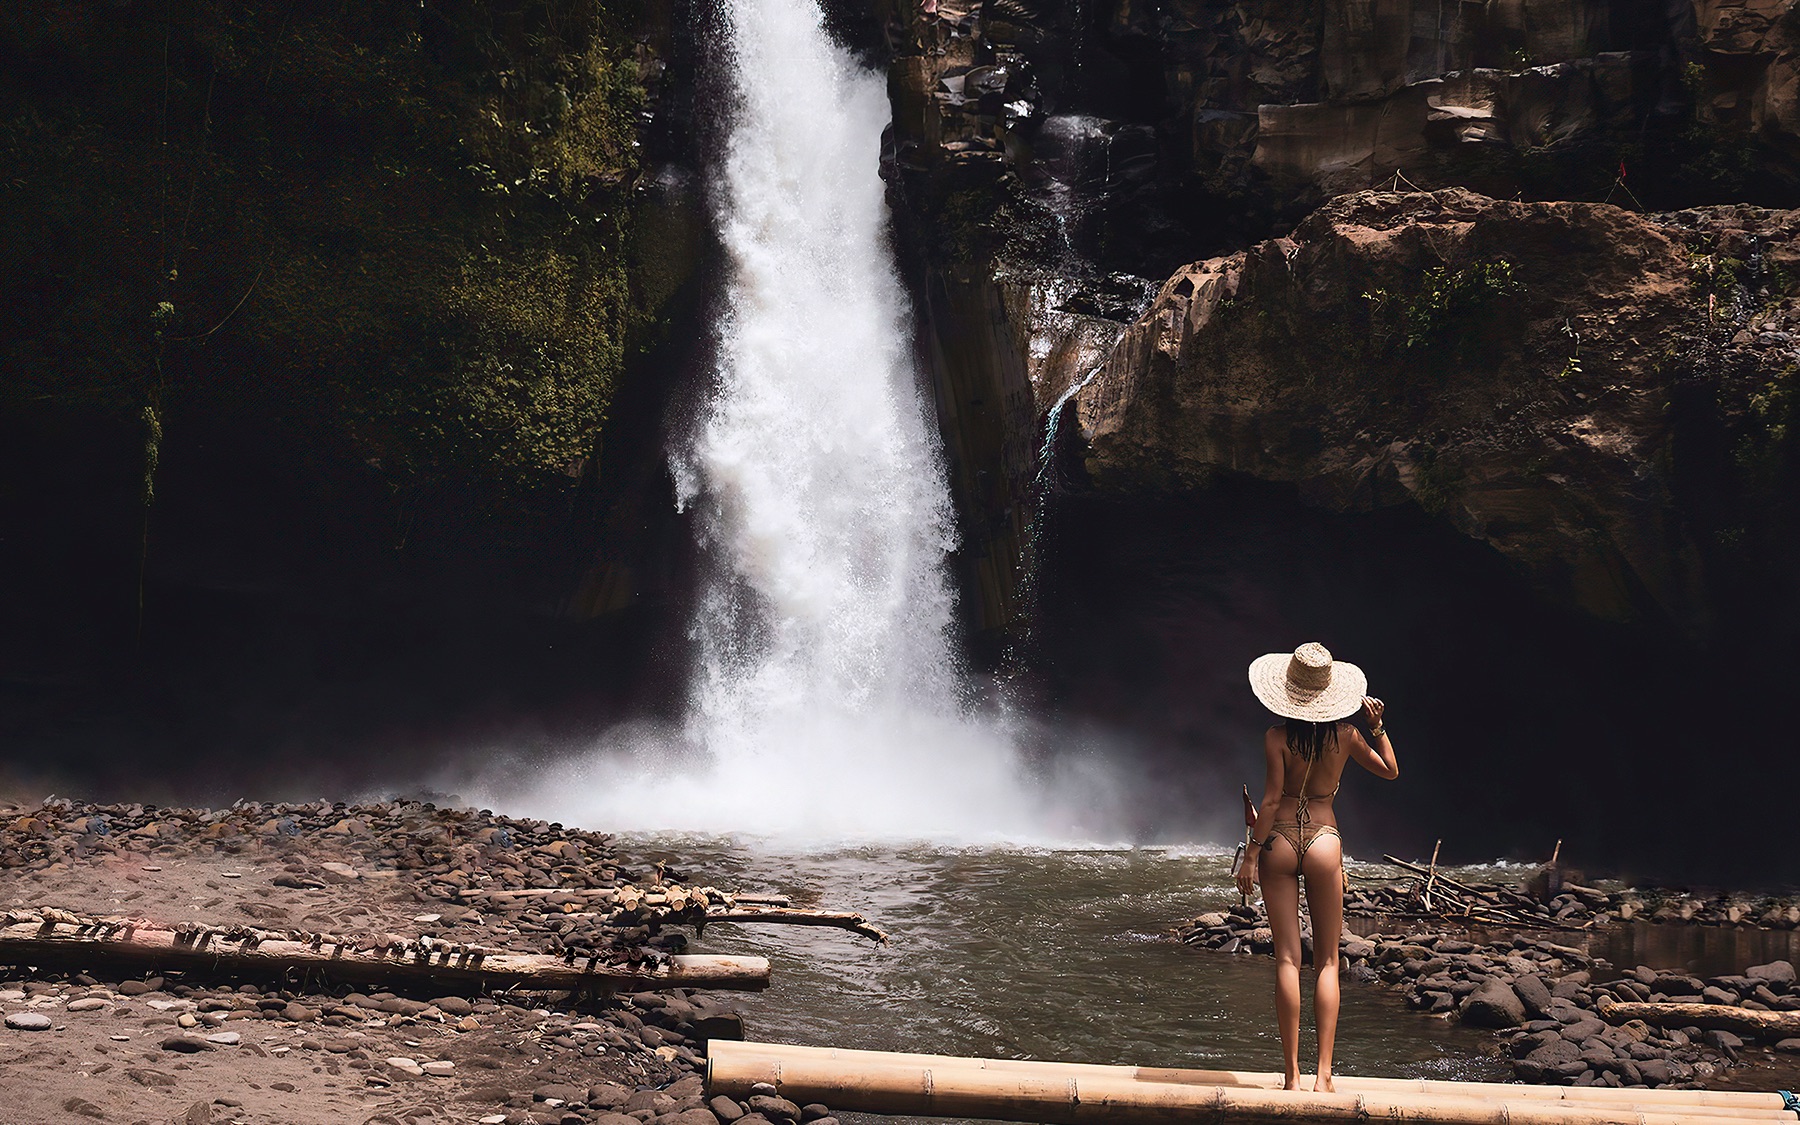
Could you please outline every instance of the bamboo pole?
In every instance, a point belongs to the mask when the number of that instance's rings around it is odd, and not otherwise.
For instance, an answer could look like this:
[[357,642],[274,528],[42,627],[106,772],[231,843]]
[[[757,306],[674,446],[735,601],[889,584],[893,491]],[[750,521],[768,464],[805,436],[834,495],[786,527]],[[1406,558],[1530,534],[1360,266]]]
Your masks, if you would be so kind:
[[1706,1029],[1725,1030],[1758,1038],[1775,1040],[1800,1036],[1800,1012],[1761,1011],[1722,1004],[1683,1002],[1613,1002],[1602,1000],[1595,1010],[1610,1023],[1621,1023],[1637,1019],[1656,1026],[1669,1027],[1697,1026]]
[[[703,916],[685,915],[679,921],[699,926],[710,925],[717,922],[747,924],[751,923],[833,927],[847,930],[882,944],[887,944],[890,935],[870,924],[862,915],[851,912],[837,912],[802,909],[751,909],[710,909]],[[609,920],[617,916],[610,912],[579,911],[556,915],[559,919],[579,921]]]
[[[501,902],[547,898],[567,898],[573,900],[617,901],[622,895],[619,888],[526,888],[510,890],[467,890],[458,895],[459,901],[470,902],[485,900]],[[741,894],[729,892],[715,892],[723,895],[734,905],[788,907],[792,905],[789,896],[774,895]],[[638,891],[638,902],[648,905],[666,905],[669,900],[668,894],[660,890]]]
[[761,991],[768,986],[770,971],[766,958],[692,955],[659,956],[636,963],[614,964],[592,957],[559,957],[505,952],[427,938],[364,942],[318,934],[278,934],[245,927],[219,928],[189,924],[172,929],[139,920],[89,920],[57,911],[8,914],[0,935],[0,963],[133,973],[180,970],[205,976],[308,977],[333,983],[472,992],[508,989],[617,992],[680,987]]
[[[1281,1092],[1278,1074],[1234,1071],[1188,1070],[1017,1060],[974,1059],[920,1054],[719,1041],[709,1043],[708,1086],[714,1092],[743,1096],[755,1082],[768,1082],[792,1096],[825,1102],[835,1109],[862,1109],[884,1113],[915,1112],[881,1107],[898,1103],[873,1098],[853,1106],[836,1089],[860,1081],[872,1091],[896,1087],[907,1092],[920,1074],[928,1075],[932,1090],[1004,1088],[1006,1082],[1032,1082],[1051,1089],[1078,1089],[1084,1102],[1102,1091],[1123,1095],[1120,1107],[1136,1105],[1130,1090],[1145,1091],[1152,1109],[1169,1101],[1168,1088],[1250,1090],[1282,1094],[1296,1113],[1306,1095]],[[1557,1087],[1502,1083],[1467,1083],[1425,1079],[1339,1078],[1336,1097],[1361,1096],[1369,1106],[1392,1103],[1404,1110],[1412,1101],[1471,1101],[1505,1107],[1516,1124],[1522,1106],[1604,1112],[1596,1121],[1637,1120],[1632,1114],[1650,1115],[1664,1122],[1705,1117],[1709,1121],[1790,1121],[1779,1094],[1736,1091],[1611,1089],[1603,1087]],[[1025,1120],[1056,1124],[1073,1120],[1046,1106],[1033,1106]],[[1105,1122],[1158,1121],[1154,1112],[1142,1117],[1126,1109]],[[991,1117],[996,1114],[960,1110],[948,1116]],[[1400,1120],[1432,1121],[1440,1118],[1404,1116]],[[1315,1120],[1303,1114],[1282,1120]],[[1569,1116],[1570,1125],[1589,1120]],[[1190,1113],[1206,1108],[1196,1102]]]

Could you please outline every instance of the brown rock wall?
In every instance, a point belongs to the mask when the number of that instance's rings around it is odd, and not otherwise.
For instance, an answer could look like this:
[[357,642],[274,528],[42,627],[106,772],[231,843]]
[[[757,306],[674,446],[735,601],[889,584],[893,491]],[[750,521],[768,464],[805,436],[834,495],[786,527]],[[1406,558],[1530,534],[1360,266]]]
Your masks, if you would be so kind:
[[1738,248],[1760,239],[1765,271],[1796,252],[1793,213],[1739,211],[1650,218],[1600,204],[1518,204],[1450,190],[1427,194],[1360,193],[1331,202],[1286,237],[1178,270],[1147,313],[1129,328],[1096,379],[1075,396],[1089,475],[1103,492],[1198,489],[1222,471],[1295,484],[1314,503],[1345,512],[1414,502],[1504,554],[1552,594],[1606,618],[1662,617],[1702,633],[1714,614],[1691,516],[1678,499],[1670,468],[1677,425],[1671,410],[1682,386],[1711,385],[1722,402],[1742,401],[1757,386],[1787,378],[1797,357],[1780,326],[1796,314],[1792,297],[1738,277],[1724,303],[1711,287],[1721,252],[1700,253],[1727,226]]

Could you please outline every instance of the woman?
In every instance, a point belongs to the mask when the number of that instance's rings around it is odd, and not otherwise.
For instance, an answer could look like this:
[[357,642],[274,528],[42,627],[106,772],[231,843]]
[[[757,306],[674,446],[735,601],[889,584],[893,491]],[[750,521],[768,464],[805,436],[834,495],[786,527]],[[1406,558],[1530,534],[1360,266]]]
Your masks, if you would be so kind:
[[[1332,807],[1345,765],[1352,759],[1381,778],[1392,780],[1399,774],[1393,746],[1383,726],[1383,701],[1365,696],[1367,678],[1358,666],[1334,661],[1325,646],[1308,642],[1291,653],[1268,654],[1251,663],[1248,679],[1259,701],[1288,721],[1265,731],[1266,791],[1253,830],[1253,842],[1237,875],[1239,891],[1248,896],[1254,880],[1261,883],[1277,959],[1277,1016],[1284,1053],[1285,1089],[1298,1089],[1301,935],[1298,908],[1300,876],[1305,876],[1316,969],[1315,1007],[1319,1052],[1314,1091],[1333,1091],[1332,1060],[1339,1005],[1338,950],[1343,918],[1343,850]],[[1370,729],[1366,737],[1345,719],[1359,712]]]

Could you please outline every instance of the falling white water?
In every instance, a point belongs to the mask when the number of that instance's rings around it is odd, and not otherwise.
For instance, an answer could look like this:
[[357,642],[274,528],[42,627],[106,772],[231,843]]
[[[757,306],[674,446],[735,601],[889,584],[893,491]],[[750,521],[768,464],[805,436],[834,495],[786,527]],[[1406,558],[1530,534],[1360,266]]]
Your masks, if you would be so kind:
[[549,807],[567,818],[622,828],[745,831],[824,838],[1043,839],[1064,835],[1026,781],[1001,720],[974,715],[952,642],[953,600],[944,569],[955,537],[943,470],[911,357],[907,300],[893,268],[879,159],[879,139],[890,112],[881,75],[864,70],[827,38],[815,0],[726,0],[738,101],[717,204],[719,227],[732,264],[715,389],[692,443],[674,462],[679,493],[704,521],[710,565],[693,626],[696,657],[686,726],[677,736],[614,735],[638,751],[628,766],[603,753],[581,776],[561,778]]

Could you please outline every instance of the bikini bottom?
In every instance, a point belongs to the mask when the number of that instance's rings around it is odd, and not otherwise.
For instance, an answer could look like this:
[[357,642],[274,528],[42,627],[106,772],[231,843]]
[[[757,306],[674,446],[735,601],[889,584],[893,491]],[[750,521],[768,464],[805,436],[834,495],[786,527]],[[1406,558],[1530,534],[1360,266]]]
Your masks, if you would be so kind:
[[1287,822],[1277,822],[1272,825],[1272,836],[1264,846],[1265,852],[1271,848],[1273,835],[1279,835],[1289,843],[1296,853],[1297,869],[1302,866],[1306,851],[1322,837],[1328,834],[1341,840],[1338,830],[1334,825],[1303,824],[1291,821]]

